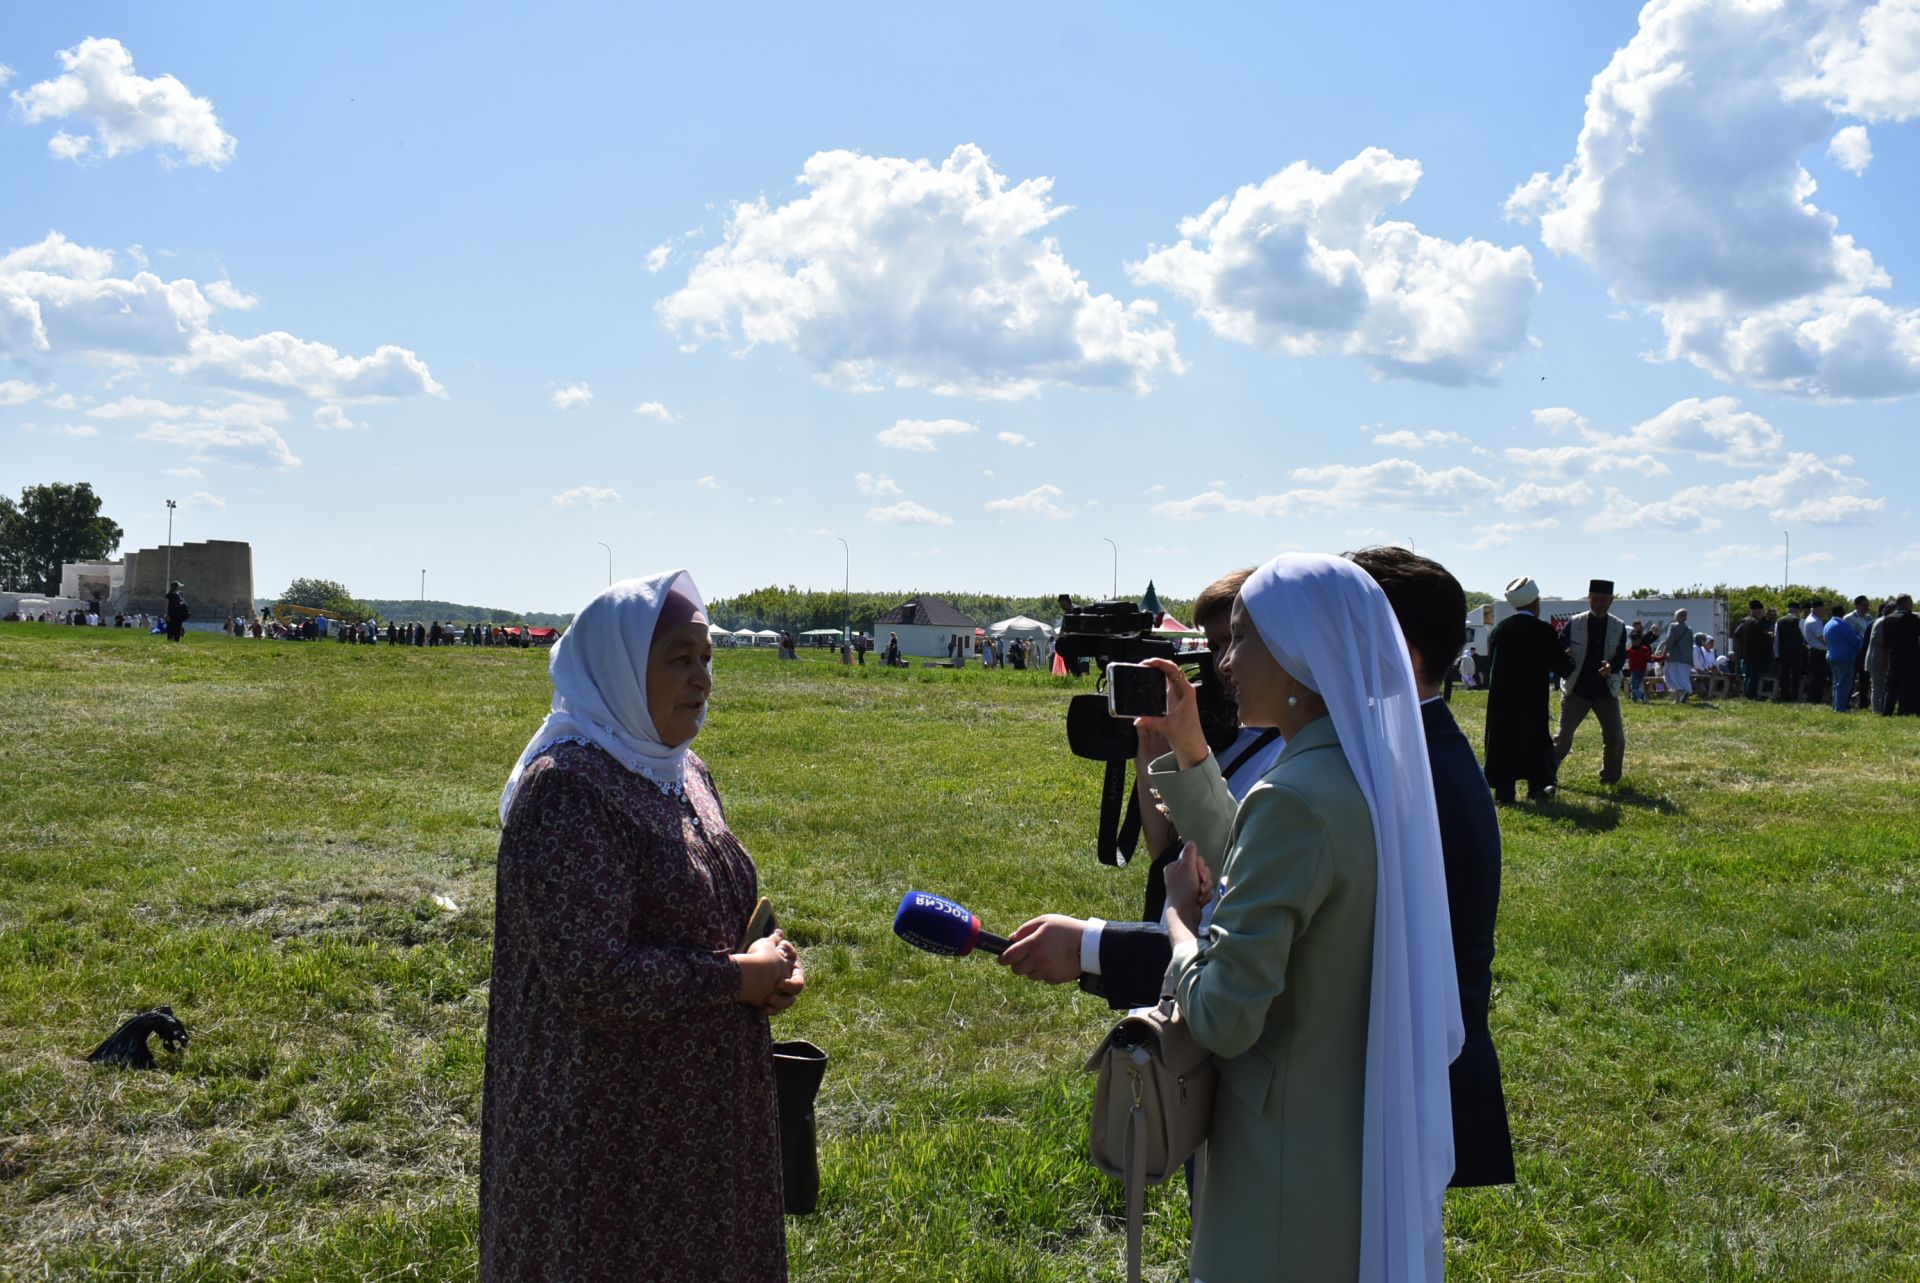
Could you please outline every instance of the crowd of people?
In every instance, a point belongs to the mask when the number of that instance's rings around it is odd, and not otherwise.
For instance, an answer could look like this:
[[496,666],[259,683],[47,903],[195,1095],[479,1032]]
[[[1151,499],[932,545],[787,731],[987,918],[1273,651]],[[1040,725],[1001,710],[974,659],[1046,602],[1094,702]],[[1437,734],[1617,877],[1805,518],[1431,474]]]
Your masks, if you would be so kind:
[[525,647],[541,644],[533,629],[517,626],[470,623],[462,625],[434,620],[429,623],[388,621],[384,625],[372,620],[343,621],[316,614],[284,621],[265,609],[253,616],[232,616],[223,622],[223,632],[233,637],[295,641],[331,641],[342,644],[436,647],[455,645]]
[[1784,617],[1757,600],[1750,601],[1748,616],[1733,630],[1732,663],[1741,676],[1744,698],[1759,701],[1770,682],[1776,702],[1824,703],[1838,713],[1858,709],[1889,715],[1920,714],[1920,617],[1915,617],[1911,595],[1903,594],[1874,606],[1867,596],[1857,596],[1851,604],[1793,601]]

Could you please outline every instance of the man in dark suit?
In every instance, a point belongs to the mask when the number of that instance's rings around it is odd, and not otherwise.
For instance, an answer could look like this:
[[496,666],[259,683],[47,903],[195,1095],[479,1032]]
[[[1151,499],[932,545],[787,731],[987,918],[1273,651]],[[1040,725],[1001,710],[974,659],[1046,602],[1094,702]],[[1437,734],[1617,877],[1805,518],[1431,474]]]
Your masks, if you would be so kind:
[[1456,1162],[1452,1187],[1511,1184],[1516,1176],[1498,1056],[1490,1035],[1488,1018],[1501,874],[1501,845],[1496,808],[1473,750],[1441,695],[1445,675],[1463,642],[1466,604],[1459,582],[1438,563],[1398,547],[1375,547],[1348,555],[1383,588],[1405,637],[1419,693],[1438,816],[1465,1041],[1449,1070]]
[[1889,696],[1882,711],[1888,715],[1920,715],[1920,616],[1915,615],[1911,596],[1903,593],[1897,599],[1894,611],[1881,620],[1888,657]]
[[1774,631],[1774,650],[1777,684],[1775,702],[1799,702],[1806,669],[1806,643],[1800,615],[1802,603],[1789,601],[1787,614],[1777,621]]

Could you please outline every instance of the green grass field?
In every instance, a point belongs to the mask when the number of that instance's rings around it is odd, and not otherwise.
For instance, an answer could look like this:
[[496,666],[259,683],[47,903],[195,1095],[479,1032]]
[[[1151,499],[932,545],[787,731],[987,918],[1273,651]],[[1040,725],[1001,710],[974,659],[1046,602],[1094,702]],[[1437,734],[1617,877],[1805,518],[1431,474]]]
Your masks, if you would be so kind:
[[[547,702],[544,654],[291,645],[196,636],[178,648],[133,633],[0,624],[0,1276],[27,1279],[466,1279],[474,1274],[479,1110],[499,787]],[[1739,704],[1629,707],[1626,785],[1600,790],[1598,729],[1584,728],[1557,802],[1505,811],[1506,876],[1493,1013],[1521,1168],[1518,1187],[1448,1195],[1449,1272],[1462,1280],[1827,1280],[1920,1278],[1920,768],[1920,722]],[[983,959],[940,960],[904,947],[889,932],[894,903],[911,886],[954,894],[1001,931],[1044,909],[1125,917],[1136,911],[1141,871],[1103,869],[1091,853],[1099,770],[1064,749],[1065,682],[1037,675],[779,663],[765,653],[720,655],[711,721],[698,746],[810,972],[808,996],[775,1030],[821,1043],[834,1058],[822,1099],[822,1213],[788,1221],[796,1280],[1079,1280],[1121,1278],[1120,1190],[1084,1159],[1091,1080],[1079,1067],[1111,1018],[1096,999],[1019,980]],[[166,1002],[187,1021],[194,1044],[153,1074],[93,1068],[83,1054],[133,1010]],[[1152,1192],[1148,1250],[1155,1278],[1183,1279],[1186,1209],[1177,1185]],[[1477,741],[1481,699],[1463,693],[1454,708]]]

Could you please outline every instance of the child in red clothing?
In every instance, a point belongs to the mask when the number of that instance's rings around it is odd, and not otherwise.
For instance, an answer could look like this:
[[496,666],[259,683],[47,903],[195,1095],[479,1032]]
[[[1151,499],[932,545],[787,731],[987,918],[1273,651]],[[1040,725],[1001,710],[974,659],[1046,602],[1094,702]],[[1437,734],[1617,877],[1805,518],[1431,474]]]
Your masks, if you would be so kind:
[[1649,703],[1645,688],[1645,678],[1653,652],[1647,636],[1636,629],[1630,636],[1626,655],[1630,686],[1630,699],[1634,702]]

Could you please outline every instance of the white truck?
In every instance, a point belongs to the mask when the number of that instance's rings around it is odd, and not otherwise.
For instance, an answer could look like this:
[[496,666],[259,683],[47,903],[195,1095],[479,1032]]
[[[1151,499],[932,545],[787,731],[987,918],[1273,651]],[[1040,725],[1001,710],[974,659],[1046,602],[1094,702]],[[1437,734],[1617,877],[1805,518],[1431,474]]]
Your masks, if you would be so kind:
[[[1674,612],[1683,608],[1688,611],[1688,623],[1695,633],[1705,632],[1713,636],[1718,653],[1730,654],[1732,621],[1727,600],[1712,598],[1616,598],[1609,612],[1630,626],[1637,621],[1656,633],[1673,620]],[[1514,613],[1514,609],[1502,599],[1474,609],[1467,618],[1468,645],[1483,662],[1487,654],[1487,638],[1496,624]],[[1541,604],[1542,617],[1557,625],[1588,609],[1587,598],[1569,599],[1543,598]]]

